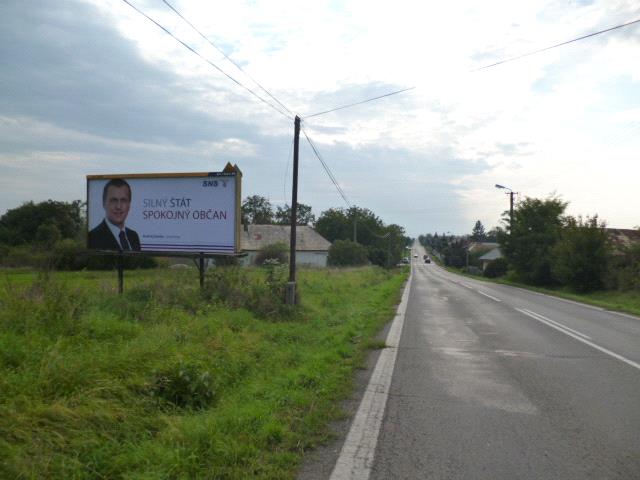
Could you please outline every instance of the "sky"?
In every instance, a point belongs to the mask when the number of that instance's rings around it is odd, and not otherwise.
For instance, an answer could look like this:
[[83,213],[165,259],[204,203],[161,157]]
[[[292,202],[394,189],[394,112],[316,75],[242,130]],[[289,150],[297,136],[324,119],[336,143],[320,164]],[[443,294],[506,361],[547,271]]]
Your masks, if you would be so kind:
[[[300,141],[299,202],[312,206],[316,217],[329,208],[366,207],[387,224],[400,224],[410,236],[433,233],[469,234],[478,219],[488,229],[499,225],[510,199],[495,183],[518,192],[517,199],[557,197],[569,203],[567,214],[598,217],[614,228],[640,227],[640,23],[486,69],[481,67],[640,18],[638,0],[416,1],[316,0],[312,2],[247,0],[219,1],[167,0],[206,37],[206,41],[161,0],[128,0],[201,55],[194,54],[122,0],[3,0],[0,6],[0,215],[29,201],[86,199],[86,174],[220,171],[230,161],[243,171],[242,196],[263,195],[276,207],[291,203],[293,115],[300,115],[304,129],[347,197],[343,199],[302,133]],[[409,91],[322,115],[313,114],[410,87]]]

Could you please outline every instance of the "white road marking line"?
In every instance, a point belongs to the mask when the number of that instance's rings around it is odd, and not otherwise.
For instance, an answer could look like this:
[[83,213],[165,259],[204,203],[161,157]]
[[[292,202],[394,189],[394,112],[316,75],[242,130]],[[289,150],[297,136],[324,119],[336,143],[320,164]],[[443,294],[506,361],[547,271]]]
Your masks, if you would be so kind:
[[550,322],[554,324],[559,327],[569,331],[586,339],[591,340],[591,337],[590,337],[559,322],[550,319],[542,315],[524,308],[523,311],[536,316],[540,319],[544,321]]
[[633,367],[640,370],[640,364],[596,344],[590,341],[572,333],[565,329],[544,320],[532,312],[516,308],[516,310],[549,326],[567,335],[604,353]]
[[501,302],[501,300],[493,296],[483,292],[479,290],[477,290],[478,293],[491,299],[497,302]]
[[577,301],[571,300],[556,296],[530,290],[518,287],[513,287],[528,293],[532,293],[536,295],[541,296],[571,304],[597,311],[605,311],[605,309],[601,307],[591,305]]
[[462,283],[459,284],[469,289],[474,289],[474,287],[468,284],[460,282]]
[[347,479],[368,480],[373,463],[379,433],[384,414],[395,363],[406,311],[413,274],[412,272],[403,293],[402,299],[386,339],[387,348],[382,350],[368,385],[330,478],[330,480],[343,480]]

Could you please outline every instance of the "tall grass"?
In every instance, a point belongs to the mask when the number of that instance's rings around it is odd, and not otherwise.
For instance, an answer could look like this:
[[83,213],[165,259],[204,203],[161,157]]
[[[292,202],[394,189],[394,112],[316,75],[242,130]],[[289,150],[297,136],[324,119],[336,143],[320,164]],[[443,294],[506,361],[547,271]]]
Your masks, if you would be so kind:
[[268,282],[263,269],[231,273],[241,278],[233,295],[224,297],[217,278],[211,277],[203,294],[197,287],[197,277],[191,272],[160,271],[127,273],[125,295],[117,295],[112,273],[73,273],[32,276],[5,274],[0,276],[0,478],[42,479],[156,478],[269,479],[292,478],[303,453],[328,437],[327,423],[340,414],[338,401],[349,392],[353,370],[359,366],[374,334],[391,318],[405,273],[365,268],[348,270],[302,270],[298,277],[302,305],[293,311],[274,310],[272,301],[255,302],[277,290],[276,271]]

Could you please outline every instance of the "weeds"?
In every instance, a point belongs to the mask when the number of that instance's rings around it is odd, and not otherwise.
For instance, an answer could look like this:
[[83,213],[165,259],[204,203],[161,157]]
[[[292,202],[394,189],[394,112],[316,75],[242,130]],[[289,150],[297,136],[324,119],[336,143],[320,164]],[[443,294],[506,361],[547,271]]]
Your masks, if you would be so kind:
[[212,375],[196,363],[184,363],[180,362],[161,372],[156,373],[151,389],[152,395],[173,405],[180,408],[201,409],[211,406],[214,402],[216,394]]
[[40,273],[29,287],[16,291],[11,284],[5,283],[4,290],[0,295],[0,325],[4,329],[11,330],[19,334],[26,334],[32,331],[39,331],[52,336],[63,335],[71,335],[77,332],[78,321],[82,312],[86,305],[85,298],[80,290],[71,288],[68,284],[62,281],[53,279],[49,273]]
[[296,312],[281,306],[286,276],[279,264],[257,269],[217,268],[208,275],[205,291],[201,293],[196,282],[172,271],[131,272],[133,280],[123,296],[116,293],[112,273],[64,273],[25,279],[25,274],[6,275],[0,289],[0,478],[279,478],[293,478],[303,452],[328,438],[327,422],[341,414],[335,404],[349,392],[352,374],[372,346],[374,335],[391,317],[404,276],[370,268],[339,271],[301,270],[298,277],[304,303]]
[[203,294],[206,299],[223,302],[225,304],[234,308],[244,308],[262,318],[277,319],[289,318],[295,313],[294,308],[284,303],[286,280],[286,274],[285,267],[276,261],[266,260],[257,276],[254,270],[252,276],[246,268],[234,267],[217,268],[207,274]]

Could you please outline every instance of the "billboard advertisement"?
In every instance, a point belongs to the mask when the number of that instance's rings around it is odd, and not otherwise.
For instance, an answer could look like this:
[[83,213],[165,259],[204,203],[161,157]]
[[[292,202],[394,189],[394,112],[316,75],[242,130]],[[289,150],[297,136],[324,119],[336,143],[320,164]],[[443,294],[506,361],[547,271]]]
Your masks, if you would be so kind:
[[241,174],[238,168],[228,165],[224,172],[202,173],[101,175],[87,175],[87,204],[88,248],[99,250],[223,254],[233,254],[239,252],[240,210],[240,190]]

